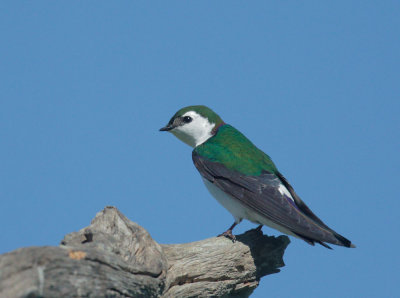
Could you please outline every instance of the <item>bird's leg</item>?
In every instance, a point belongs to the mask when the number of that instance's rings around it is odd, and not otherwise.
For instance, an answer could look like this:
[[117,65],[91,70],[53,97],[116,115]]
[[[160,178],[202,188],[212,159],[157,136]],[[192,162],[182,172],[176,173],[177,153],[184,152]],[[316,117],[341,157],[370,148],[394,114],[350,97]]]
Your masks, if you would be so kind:
[[253,229],[249,230],[250,231],[256,231],[254,232],[259,233],[264,234],[262,233],[262,229],[263,225],[261,223],[260,225]]
[[235,243],[236,239],[235,235],[232,234],[233,227],[234,228],[237,224],[235,221],[230,228],[226,231],[223,233],[217,236],[219,237],[224,236],[232,240],[233,243],[234,241]]

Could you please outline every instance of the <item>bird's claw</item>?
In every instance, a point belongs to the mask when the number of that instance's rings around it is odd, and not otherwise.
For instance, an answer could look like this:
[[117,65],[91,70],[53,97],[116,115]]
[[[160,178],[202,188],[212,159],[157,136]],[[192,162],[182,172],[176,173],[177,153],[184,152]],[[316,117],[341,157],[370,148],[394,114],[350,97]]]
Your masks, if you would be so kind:
[[228,230],[223,233],[218,235],[217,237],[221,237],[223,236],[232,240],[232,242],[235,242],[236,240],[236,236],[232,234],[232,231],[230,230]]

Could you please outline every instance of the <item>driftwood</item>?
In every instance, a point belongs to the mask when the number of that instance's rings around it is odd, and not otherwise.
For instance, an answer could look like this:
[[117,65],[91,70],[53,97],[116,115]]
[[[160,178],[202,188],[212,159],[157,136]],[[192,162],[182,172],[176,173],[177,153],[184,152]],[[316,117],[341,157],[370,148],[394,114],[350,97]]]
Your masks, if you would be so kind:
[[290,240],[285,236],[267,237],[255,229],[238,236],[235,243],[224,237],[216,237],[192,243],[167,245],[161,245],[155,242],[144,228],[129,220],[114,207],[106,207],[103,211],[99,212],[93,220],[90,226],[79,231],[66,235],[59,247],[30,247],[18,249],[0,256],[0,297],[206,297],[213,296],[248,297],[259,283],[261,276],[279,272],[280,267],[284,266],[282,256]]

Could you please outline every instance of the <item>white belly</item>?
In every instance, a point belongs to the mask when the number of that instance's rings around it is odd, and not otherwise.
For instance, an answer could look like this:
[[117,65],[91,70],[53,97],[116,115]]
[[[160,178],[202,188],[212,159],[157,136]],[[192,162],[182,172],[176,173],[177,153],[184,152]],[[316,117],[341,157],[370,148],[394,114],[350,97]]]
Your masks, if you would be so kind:
[[286,234],[296,236],[291,232],[283,227],[276,224],[265,217],[247,207],[234,198],[224,192],[212,183],[207,180],[203,178],[204,183],[208,190],[219,203],[224,207],[232,214],[234,218],[236,223],[240,223],[242,219],[246,219],[254,223],[268,226]]

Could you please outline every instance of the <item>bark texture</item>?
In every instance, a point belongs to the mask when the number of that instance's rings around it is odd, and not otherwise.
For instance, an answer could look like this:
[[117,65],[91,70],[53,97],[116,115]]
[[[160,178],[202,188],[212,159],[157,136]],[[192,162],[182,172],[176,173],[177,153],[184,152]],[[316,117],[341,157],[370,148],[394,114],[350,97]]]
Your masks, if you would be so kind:
[[284,266],[282,258],[285,249],[290,242],[287,236],[271,237],[265,236],[260,232],[252,230],[238,236],[235,243],[228,239],[215,237],[196,242],[183,244],[161,245],[155,242],[146,230],[128,219],[114,207],[107,207],[96,215],[90,226],[64,236],[59,247],[30,247],[18,249],[0,256],[0,297],[207,297],[211,296],[248,297],[257,286],[262,276],[279,272],[279,268]]

